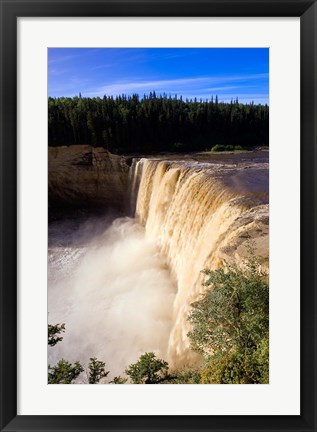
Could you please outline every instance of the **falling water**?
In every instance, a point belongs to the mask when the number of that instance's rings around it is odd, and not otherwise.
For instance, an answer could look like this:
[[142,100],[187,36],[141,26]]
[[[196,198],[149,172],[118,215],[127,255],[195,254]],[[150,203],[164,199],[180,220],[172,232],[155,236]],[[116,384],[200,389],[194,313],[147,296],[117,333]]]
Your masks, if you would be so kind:
[[[206,268],[217,269],[224,261],[223,250],[251,227],[259,210],[267,214],[267,177],[267,168],[257,169],[256,173],[247,170],[241,179],[239,175],[241,170],[210,164],[183,163],[153,160],[143,160],[138,163],[143,165],[136,207],[137,218],[145,226],[147,237],[155,242],[168,263],[173,277],[177,284],[177,291],[173,306],[173,323],[168,346],[168,360],[177,364],[194,362],[195,357],[191,351],[187,335],[189,328],[187,318],[191,305],[202,291],[202,279],[201,270]],[[251,197],[246,191],[251,188],[248,182],[254,183],[253,176],[263,181]],[[239,183],[232,181],[239,177]]]
[[133,159],[129,174],[130,184],[130,189],[129,193],[130,199],[129,197],[130,203],[130,214],[134,216],[135,214],[136,208],[137,196],[141,179],[142,175],[143,165],[143,159]]

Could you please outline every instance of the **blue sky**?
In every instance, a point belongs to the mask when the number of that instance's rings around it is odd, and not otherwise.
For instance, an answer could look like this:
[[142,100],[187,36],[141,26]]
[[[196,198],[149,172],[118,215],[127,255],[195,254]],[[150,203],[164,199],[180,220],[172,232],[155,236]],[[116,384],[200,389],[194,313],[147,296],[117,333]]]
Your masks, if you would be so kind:
[[83,97],[102,97],[107,94],[115,96],[123,94],[130,95],[137,93],[141,97],[145,94],[155,91],[157,95],[165,93],[191,99],[196,98],[205,100],[217,95],[220,102],[238,98],[243,103],[251,102],[264,104],[269,102],[269,50],[265,48],[84,48],[48,48],[48,95],[54,97],[72,97],[81,93]]

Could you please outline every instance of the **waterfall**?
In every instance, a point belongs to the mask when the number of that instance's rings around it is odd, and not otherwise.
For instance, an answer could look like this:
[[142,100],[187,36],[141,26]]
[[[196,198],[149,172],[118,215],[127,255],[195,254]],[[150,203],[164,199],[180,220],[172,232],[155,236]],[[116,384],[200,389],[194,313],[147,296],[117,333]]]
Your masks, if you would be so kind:
[[135,215],[137,197],[139,186],[141,180],[143,165],[143,159],[136,159],[134,158],[131,165],[129,173],[130,186],[129,195],[129,202],[130,206],[129,210],[132,217]]
[[[173,323],[168,346],[168,361],[185,364],[194,361],[195,357],[189,348],[189,342],[186,336],[189,330],[187,319],[191,304],[196,301],[203,288],[201,270],[208,268],[215,269],[230,257],[224,252],[236,243],[237,247],[232,249],[238,259],[238,247],[242,240],[267,214],[267,204],[263,202],[263,192],[245,193],[245,189],[239,184],[240,190],[237,189],[235,180],[240,172],[234,167],[224,167],[220,165],[177,162],[141,159],[134,168],[135,177],[134,184],[139,184],[136,202],[136,217],[145,228],[147,237],[154,241],[167,261],[173,278],[178,285],[173,307]],[[248,173],[247,182],[253,176]]]
[[[112,376],[122,374],[127,366],[138,359],[142,353],[152,351],[169,362],[171,367],[196,365],[199,357],[191,351],[187,334],[189,330],[188,315],[192,305],[203,291],[203,276],[201,272],[204,268],[214,269],[231,260],[241,263],[246,254],[248,238],[252,238],[257,256],[261,257],[261,265],[268,268],[268,164],[262,160],[255,162],[247,158],[237,163],[233,160],[219,162],[171,161],[154,158],[134,158],[129,169],[122,170],[117,163],[113,173],[107,164],[102,171],[102,190],[109,205],[112,196],[122,204],[126,196],[129,217],[123,218],[111,212],[93,217],[54,219],[49,226],[48,272],[48,310],[50,324],[66,322],[64,341],[49,349],[48,359],[51,364],[62,358],[72,362],[78,360],[87,365],[90,357],[95,356],[107,363]],[[113,179],[107,184],[111,175],[122,180],[119,190]],[[70,193],[65,186],[63,197]]]

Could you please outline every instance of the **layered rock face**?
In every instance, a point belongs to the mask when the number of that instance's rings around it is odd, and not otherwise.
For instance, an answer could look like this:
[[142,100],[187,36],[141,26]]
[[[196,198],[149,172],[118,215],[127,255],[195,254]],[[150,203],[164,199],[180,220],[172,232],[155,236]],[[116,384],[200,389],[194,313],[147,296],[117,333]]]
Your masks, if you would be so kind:
[[87,145],[75,145],[68,147],[48,147],[48,199],[49,207],[81,207],[110,208],[115,210],[124,211],[127,200],[127,194],[129,190],[129,158],[113,155],[103,148],[94,148]]

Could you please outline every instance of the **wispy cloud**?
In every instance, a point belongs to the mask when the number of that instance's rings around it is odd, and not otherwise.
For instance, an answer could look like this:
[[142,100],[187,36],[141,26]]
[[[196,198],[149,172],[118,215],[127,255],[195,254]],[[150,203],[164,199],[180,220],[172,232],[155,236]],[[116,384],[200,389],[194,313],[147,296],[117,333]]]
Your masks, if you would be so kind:
[[[123,80],[111,83],[111,84],[95,88],[86,89],[85,93],[87,96],[108,95],[118,95],[123,93],[127,94],[150,91],[181,93],[182,92],[191,92],[194,90],[199,93],[208,93],[209,95],[214,92],[224,91],[223,92],[239,89],[242,81],[258,80],[268,78],[268,74],[252,74],[248,75],[220,76],[211,76],[193,77],[159,80],[143,80],[125,81]],[[229,85],[223,85],[227,83]]]
[[113,63],[107,63],[109,64],[104,64],[92,67],[91,69],[92,71],[96,70],[103,69],[115,66],[115,64]]
[[[57,49],[56,50],[58,50],[58,54],[56,55],[55,49],[56,48],[49,48],[48,55],[48,64],[49,66],[57,64],[62,63],[70,62],[75,59],[81,59],[85,56],[90,56],[100,51],[101,50],[100,48],[86,49],[82,49],[74,50],[75,54],[63,54],[63,49]],[[68,50],[69,49],[65,48],[65,53],[67,49]]]
[[91,82],[90,79],[86,78],[82,78],[78,76],[74,75],[73,74],[64,84],[58,83],[59,84],[54,86],[54,85],[50,87],[50,94],[61,94],[66,97],[71,97],[83,91],[83,89],[87,87]]
[[53,58],[49,58],[48,63],[49,66],[61,63],[67,62],[76,58],[81,57],[78,55],[63,55]]
[[164,80],[132,81],[120,82],[112,83],[114,84],[104,86],[98,89],[98,92],[102,92],[106,94],[119,94],[123,92],[128,92],[128,93],[142,89],[155,90],[159,90],[163,88],[170,87],[175,87],[195,85],[206,81],[206,78],[201,77],[199,78],[187,78]]

